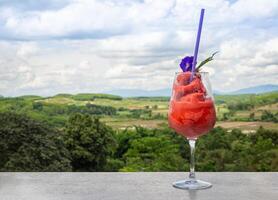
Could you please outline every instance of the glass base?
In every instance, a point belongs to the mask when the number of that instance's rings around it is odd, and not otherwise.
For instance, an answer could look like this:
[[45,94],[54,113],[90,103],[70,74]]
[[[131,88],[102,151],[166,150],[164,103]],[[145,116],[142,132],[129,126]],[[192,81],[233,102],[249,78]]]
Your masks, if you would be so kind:
[[195,190],[206,189],[212,187],[212,184],[204,181],[198,180],[191,180],[187,179],[189,180],[184,180],[176,182],[173,183],[173,187],[180,189],[189,190]]

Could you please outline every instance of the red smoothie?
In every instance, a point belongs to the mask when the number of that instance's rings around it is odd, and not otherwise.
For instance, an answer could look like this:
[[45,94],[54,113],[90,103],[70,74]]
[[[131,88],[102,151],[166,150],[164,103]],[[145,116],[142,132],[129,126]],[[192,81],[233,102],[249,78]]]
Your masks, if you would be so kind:
[[168,120],[170,127],[174,129],[178,133],[189,139],[195,139],[202,135],[206,133],[213,128],[216,120],[216,116],[214,104],[212,98],[208,97],[206,90],[201,80],[201,74],[196,74],[191,82],[190,81],[191,72],[186,72],[184,73],[179,73],[177,77],[173,86],[173,94],[170,103],[169,111],[168,116]]

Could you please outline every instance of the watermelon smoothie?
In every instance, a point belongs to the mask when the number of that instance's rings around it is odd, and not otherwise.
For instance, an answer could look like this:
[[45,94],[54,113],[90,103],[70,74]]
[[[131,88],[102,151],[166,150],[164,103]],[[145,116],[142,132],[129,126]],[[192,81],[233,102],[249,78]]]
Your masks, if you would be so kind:
[[200,136],[206,133],[214,127],[216,119],[216,114],[214,105],[213,100],[211,96],[207,94],[207,90],[204,85],[202,81],[202,73],[195,73],[192,81],[190,81],[191,72],[182,72],[177,74],[176,78],[173,85],[173,92],[169,107],[168,119],[169,125],[172,128],[178,133],[188,139],[196,139]]

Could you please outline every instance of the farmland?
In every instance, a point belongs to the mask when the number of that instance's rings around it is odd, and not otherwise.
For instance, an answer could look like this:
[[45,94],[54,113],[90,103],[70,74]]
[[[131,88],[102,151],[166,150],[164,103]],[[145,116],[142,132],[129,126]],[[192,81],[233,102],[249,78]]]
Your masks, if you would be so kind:
[[[31,117],[51,124],[58,127],[64,125],[70,114],[78,112],[97,116],[108,125],[116,129],[120,129],[131,128],[135,126],[141,126],[147,128],[157,128],[161,126],[167,126],[167,116],[169,97],[147,97],[123,98],[119,96],[103,94],[79,94],[75,95],[69,94],[59,94],[51,97],[29,96],[24,96],[13,98],[6,98],[2,97],[0,100],[0,111],[12,111],[26,114]],[[270,129],[278,130],[277,116],[278,110],[278,92],[274,93],[267,93],[259,95],[224,95],[215,97],[217,116],[217,126],[221,126],[228,129],[238,128],[244,131],[251,132],[256,130],[261,126]]]

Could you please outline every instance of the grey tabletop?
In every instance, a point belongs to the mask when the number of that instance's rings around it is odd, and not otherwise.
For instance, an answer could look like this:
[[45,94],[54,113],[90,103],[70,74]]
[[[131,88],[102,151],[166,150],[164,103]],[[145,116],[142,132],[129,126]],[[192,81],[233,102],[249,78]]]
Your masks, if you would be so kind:
[[109,200],[135,200],[139,199],[146,200],[161,200],[165,199],[178,200],[203,200],[210,200],[223,199],[227,200],[234,199],[238,200],[242,199],[247,200],[278,200],[278,173],[197,173],[198,178],[211,182],[213,187],[205,190],[189,191],[176,189],[171,186],[172,182],[182,179],[188,174],[177,172],[165,173],[0,173],[0,199],[3,200]]

